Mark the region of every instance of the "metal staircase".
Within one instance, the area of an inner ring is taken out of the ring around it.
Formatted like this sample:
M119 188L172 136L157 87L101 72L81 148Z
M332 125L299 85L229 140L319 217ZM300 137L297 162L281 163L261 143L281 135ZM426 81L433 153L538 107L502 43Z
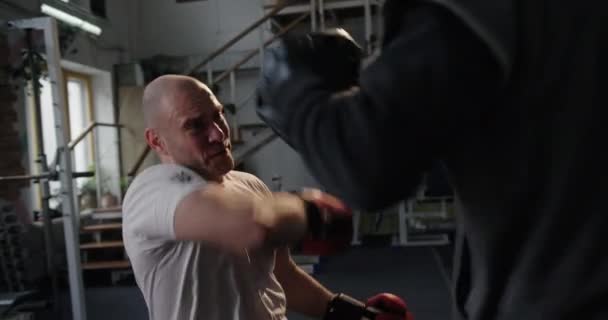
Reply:
M288 32L303 32L324 30L326 28L337 26L345 19L363 19L364 27L364 33L362 42L369 56L375 49L375 40L380 32L381 18L379 12L383 3L379 0L308 0L304 1L292 0L262 0L261 4L264 15L213 52L182 73L197 77L202 74L207 85L211 87L216 86L227 87L229 94L223 103L235 105L234 112L229 112L229 120L232 132L235 160L238 164L244 162L246 158L262 148L276 138L272 130L256 123L254 125L239 123L239 113L246 108L251 108L255 95L254 89L250 89L244 100L237 101L237 92L240 88L239 83L241 74L246 73L251 80L252 64L256 78L259 73L265 49ZM245 53L232 65L222 70L218 70L213 67L214 61L226 53L242 39L253 32L259 32L261 36L259 46ZM137 172L150 150L146 147L141 153L139 159L128 173L132 178ZM252 63L253 58L260 58L260 63Z

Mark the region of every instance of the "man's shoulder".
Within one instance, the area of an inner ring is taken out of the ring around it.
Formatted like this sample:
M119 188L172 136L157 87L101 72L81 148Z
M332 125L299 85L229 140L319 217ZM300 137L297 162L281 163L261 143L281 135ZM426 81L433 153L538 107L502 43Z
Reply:
M145 195L145 194L152 195L152 191L157 190L164 190L171 187L174 189L177 187L190 188L205 182L197 173L186 167L173 164L159 164L147 168L135 177L135 178L129 186L125 198L125 202L136 194Z
M232 180L243 181L253 181L261 183L263 183L258 177L252 174L246 172L234 170L233 170L228 173L228 175Z
M233 182L238 184L247 185L254 189L265 193L269 193L270 191L269 189L263 181L254 175L249 173L234 170L229 172L227 176L228 176L229 180Z
M151 181L166 182L168 181L180 183L185 183L197 181L203 179L197 173L186 167L175 164L159 164L147 168L135 177L132 184L141 183L147 183Z

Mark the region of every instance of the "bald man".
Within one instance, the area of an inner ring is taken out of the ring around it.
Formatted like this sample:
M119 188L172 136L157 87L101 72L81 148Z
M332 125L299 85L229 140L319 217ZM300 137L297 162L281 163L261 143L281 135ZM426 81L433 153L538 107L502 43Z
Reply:
M162 164L150 167L137 176L129 188L123 206L123 237L127 253L131 261L137 283L145 298L151 320L239 319L244 320L269 319L284 320L288 301L290 309L310 316L331 319L326 312L344 300L343 296L333 294L304 272L292 261L287 246L299 241L310 232L330 223L328 219L321 221L321 216L349 222L350 215L337 199L315 190L298 196L280 193L272 194L264 183L250 174L234 171L229 131L222 106L211 91L202 83L190 77L167 75L152 81L144 91L143 108L146 142L159 157ZM376 305L384 305L396 315L391 319L405 319L405 307L397 300L382 296L371 301ZM314 215L319 207L325 208L328 215ZM338 315L334 319L350 319Z

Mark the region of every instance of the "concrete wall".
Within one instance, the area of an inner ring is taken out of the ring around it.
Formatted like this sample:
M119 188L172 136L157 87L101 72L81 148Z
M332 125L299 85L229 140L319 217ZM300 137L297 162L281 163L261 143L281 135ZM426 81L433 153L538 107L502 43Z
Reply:
M259 0L213 0L178 3L174 0L138 0L138 32L136 52L138 57L147 57L160 54L183 56L188 55L198 55L208 53L217 48L244 29L263 14ZM259 41L258 33L253 33L237 44L232 50L241 50L255 47Z
M119 101L120 122L125 126L122 131L121 139L122 149L121 151L123 168L126 175L131 169L146 146L144 135L145 128L143 118L141 115L141 107L143 92L143 87L122 87L119 91ZM158 159L154 153L150 152L140 169L139 172L152 165L158 163Z

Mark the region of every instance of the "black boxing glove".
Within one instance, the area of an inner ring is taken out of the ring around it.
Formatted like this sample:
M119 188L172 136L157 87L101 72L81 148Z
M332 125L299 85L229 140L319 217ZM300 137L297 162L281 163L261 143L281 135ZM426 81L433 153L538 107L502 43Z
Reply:
M329 31L312 33L302 36L289 36L282 39L282 44L286 51L286 55L287 61L293 71L300 69L311 72L322 78L325 85L332 90L342 90L357 84L363 53L361 48L345 30L341 29L334 29Z
M289 110L291 106L286 103L291 95L302 90L319 90L327 94L349 89L357 84L363 55L362 49L343 28L330 31L311 33L304 35L283 37L279 46L267 50L265 54L261 77L258 86L257 112L261 119L274 129L276 133L289 143L285 134L277 128L285 128L287 123L298 114L296 110Z

